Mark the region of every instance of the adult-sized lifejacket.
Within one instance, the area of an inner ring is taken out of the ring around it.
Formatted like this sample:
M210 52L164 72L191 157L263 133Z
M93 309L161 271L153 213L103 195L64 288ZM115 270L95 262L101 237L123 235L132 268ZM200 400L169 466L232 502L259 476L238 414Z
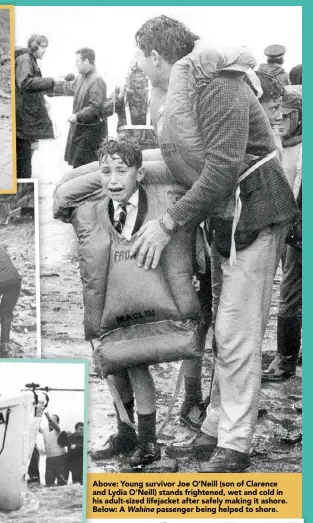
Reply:
M56 189L55 196L54 215L66 221L71 221L79 240L78 252L83 285L85 339L99 339L107 346L114 346L116 350L109 349L114 366L119 356L127 362L127 366L139 364L137 357L141 352L144 364L148 364L159 361L169 361L201 356L195 341L196 323L200 315L200 307L196 293L192 283L193 267L192 262L192 236L183 229L179 230L164 249L158 267L150 271L145 271L138 267L136 259L130 256L130 249L136 239L136 234L129 241L118 234L111 222L109 215L110 199L104 195L99 185L100 173L96 171L75 178L75 174ZM185 187L176 183L171 183L171 175L163 161L144 162L146 173L145 184L139 188L141 201L146 200L144 222L155 219L166 212L186 191ZM189 345L192 353L188 355L183 349ZM102 350L97 365L101 367ZM171 346L173 350L170 355L165 354Z
M249 49L243 47L239 48L230 48L220 51L209 47L204 40L197 40L192 52L174 64L171 71L168 89L164 105L159 108L157 119L157 132L161 150L164 160L178 182L182 183L189 187L197 180L205 165L205 150L197 113L198 91L215 76L222 71L244 74L249 68L253 68L256 63ZM155 95L160 96L157 90Z

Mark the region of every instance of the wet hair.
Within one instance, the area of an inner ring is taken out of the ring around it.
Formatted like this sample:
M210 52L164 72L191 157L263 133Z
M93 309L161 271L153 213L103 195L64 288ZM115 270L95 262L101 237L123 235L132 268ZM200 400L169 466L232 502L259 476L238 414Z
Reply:
M164 15L152 18L145 22L137 32L135 36L136 43L143 52L146 57L150 56L153 50L157 51L164 60L170 64L174 63L190 53L193 50L194 42L200 38L191 32L186 26L177 20L171 18Z
M272 101L270 100L275 100L279 97L284 95L285 91L284 87L281 82L271 75L262 71L256 71L256 75L257 75L260 81L261 86L263 93L259 99L260 103L267 102Z
M140 168L142 165L142 154L139 143L133 138L127 135L121 135L119 138L115 139L109 137L104 139L98 151L98 158L100 163L106 156L118 155L124 162L128 167L133 167Z
M282 65L284 62L284 57L282 56L278 57L267 57L267 63L270 64L278 64Z
M292 85L302 85L302 64L299 64L291 69L289 75L290 81Z
M58 425L60 423L60 419L58 415L54 414L50 417L52 418L52 416L56 418L57 420Z
M77 50L75 54L80 54L81 56L82 61L85 61L83 60L88 59L90 64L94 65L95 61L95 52L94 50L90 48L85 47L78 50Z
M31 51L36 52L39 48L40 45L48 46L49 42L47 37L43 35L38 34L34 34L32 35L31 35L27 43L27 46Z
M80 427L84 427L84 423L80 422L77 422L75 425L75 430L76 430Z

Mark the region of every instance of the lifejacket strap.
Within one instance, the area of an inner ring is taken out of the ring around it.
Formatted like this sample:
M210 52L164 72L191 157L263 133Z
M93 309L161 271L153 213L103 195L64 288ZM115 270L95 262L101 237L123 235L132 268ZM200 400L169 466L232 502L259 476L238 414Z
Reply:
M240 185L236 188L235 199L235 207L233 219L232 223L231 244L229 264L233 268L236 264L236 253L235 234L238 223L240 218L242 207L240 196ZM238 179L238 184L239 184L257 169L275 157L278 151L276 149L256 163L241 175Z

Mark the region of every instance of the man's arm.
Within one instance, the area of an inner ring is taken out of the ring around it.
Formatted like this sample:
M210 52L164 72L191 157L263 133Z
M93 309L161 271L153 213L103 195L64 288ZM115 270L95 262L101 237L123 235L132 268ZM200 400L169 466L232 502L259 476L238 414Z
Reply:
M33 77L33 70L30 56L26 54L17 59L15 69L15 75L17 87L23 92L48 92L53 91L55 83L53 78Z
M89 92L90 93L88 106L82 109L76 113L77 122L82 123L87 123L91 121L96 117L100 117L102 113L103 104L106 98L106 86L104 82L101 78L97 78L91 86Z
M204 218L212 215L221 203L229 201L236 187L240 170L244 162L248 139L249 129L249 105L242 97L242 92L237 89L238 83L229 81L225 86L217 84L212 88L210 83L200 94L199 105L199 117L205 149L205 165L199 177L190 189L176 204L168 213L177 225L184 225L197 220L199 224Z
M45 412L45 415L48 421L56 432L59 434L61 431L60 427L59 426L50 416L48 412Z
M217 207L223 202L227 202L233 193L237 183L239 172L244 160L247 145L249 130L249 104L245 102L242 92L235 81L220 81L214 80L199 94L199 118L205 149L205 165L198 179L180 200L165 215L163 221L163 230L158 226L157 221L148 222L139 230L138 238L131 251L132 256L138 252L137 261L138 266L144 265L145 269L157 267L161 253L170 239L171 232L178 226L182 226L191 223L200 223L205 218L213 214Z

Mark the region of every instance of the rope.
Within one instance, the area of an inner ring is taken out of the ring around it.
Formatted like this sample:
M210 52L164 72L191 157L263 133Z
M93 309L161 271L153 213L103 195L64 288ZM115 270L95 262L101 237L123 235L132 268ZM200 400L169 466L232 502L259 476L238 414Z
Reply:
M8 426L9 419L11 411L11 410L9 407L7 410L5 424L4 436L3 437L2 447L0 451L0 455L1 455L4 449L5 445L6 438Z

